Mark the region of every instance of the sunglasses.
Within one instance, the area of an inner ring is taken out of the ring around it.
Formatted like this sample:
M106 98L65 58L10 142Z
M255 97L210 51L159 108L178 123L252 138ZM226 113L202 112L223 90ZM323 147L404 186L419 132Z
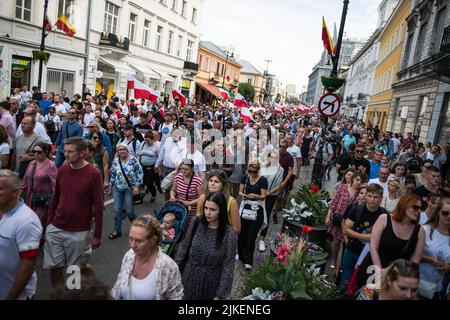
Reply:
M365 151L363 150L355 150L356 153L362 153Z
M33 150L33 152L32 150L33 154L41 154L44 152L40 150Z
M256 170L248 170L249 173L254 174L259 172Z
M449 216L450 215L450 211L445 210L441 210L440 213L444 216Z
M100 140L100 138L98 137L93 137L93 140Z
M417 205L413 205L410 207L414 209L412 210L419 211L422 209L421 206Z
M69 112L68 114L73 115L77 114L74 112Z

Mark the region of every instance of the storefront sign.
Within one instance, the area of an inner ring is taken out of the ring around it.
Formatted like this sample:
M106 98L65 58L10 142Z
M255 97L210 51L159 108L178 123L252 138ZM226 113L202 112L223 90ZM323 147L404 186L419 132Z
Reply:
M20 70L13 70L12 75L13 78L23 78L24 74L24 71Z
M189 89L191 84L191 81L189 80L183 80L182 83L182 88L185 89Z

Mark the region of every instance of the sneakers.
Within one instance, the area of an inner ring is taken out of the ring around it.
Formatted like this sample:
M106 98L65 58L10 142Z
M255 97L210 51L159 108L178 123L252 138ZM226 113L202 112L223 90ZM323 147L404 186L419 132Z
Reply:
M249 264L244 264L244 268L247 270L249 270L253 267Z
M265 242L262 240L260 240L259 243L259 250L260 252L264 252L266 248L265 246Z

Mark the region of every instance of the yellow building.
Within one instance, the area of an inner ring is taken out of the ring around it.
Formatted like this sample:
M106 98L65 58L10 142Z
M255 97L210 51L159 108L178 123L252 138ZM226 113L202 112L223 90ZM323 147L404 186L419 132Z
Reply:
M392 84L396 82L398 69L401 59L403 44L407 28L406 19L410 12L411 4L411 0L400 0L396 7L383 28L378 38L379 44L379 57L372 85L372 94L369 101L366 119L366 125L378 126L381 132L384 132L386 129L389 111L393 96Z

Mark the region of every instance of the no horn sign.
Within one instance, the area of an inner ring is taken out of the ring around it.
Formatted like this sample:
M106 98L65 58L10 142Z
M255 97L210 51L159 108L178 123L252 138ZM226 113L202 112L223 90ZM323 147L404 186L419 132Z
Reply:
M327 93L320 98L318 106L318 109L321 114L326 117L331 117L336 114L340 110L341 104L339 96L333 93Z

